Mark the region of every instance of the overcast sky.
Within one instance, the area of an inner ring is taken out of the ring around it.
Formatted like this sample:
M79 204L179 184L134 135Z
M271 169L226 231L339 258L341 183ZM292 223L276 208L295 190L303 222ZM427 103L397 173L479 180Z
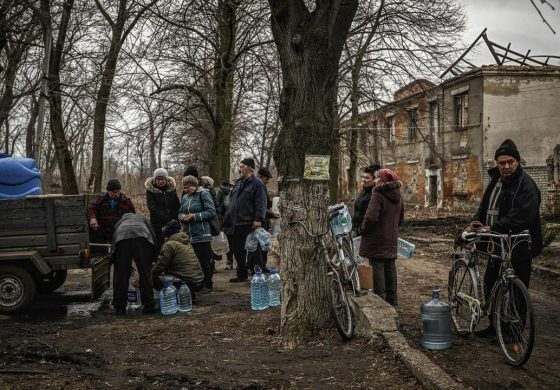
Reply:
M560 0L548 0L555 8L554 12L545 4L541 4L541 0L532 0L541 9L548 22L557 33L553 34L549 27L545 24L529 0L458 0L464 6L468 17L468 25L464 37L465 43L469 44L487 27L487 35L490 40L505 47L511 42L511 49L524 54L531 48L531 55L553 55L560 56ZM475 65L495 63L485 46L479 48L480 54L474 58ZM555 63L560 65L560 59Z

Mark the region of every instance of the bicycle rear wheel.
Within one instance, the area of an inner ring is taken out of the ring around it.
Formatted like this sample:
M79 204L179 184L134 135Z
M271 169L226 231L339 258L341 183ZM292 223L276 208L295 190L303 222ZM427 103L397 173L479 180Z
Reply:
M474 271L470 268L466 262L462 260L457 260L449 273L448 286L448 299L451 309L454 326L459 335L466 336L472 333L471 325L472 319L470 304L463 296L467 296L475 299L479 299L478 295L477 282ZM477 317L475 322L479 322Z
M535 335L534 314L533 306L527 288L519 278L513 278L501 286L496 301L495 317L498 342L504 356L509 364L516 367L521 366L527 362L530 357L533 348Z
M341 337L346 341L354 337L354 317L343 285L337 272L334 271L328 274L328 283L331 300L331 313L334 319L336 327Z

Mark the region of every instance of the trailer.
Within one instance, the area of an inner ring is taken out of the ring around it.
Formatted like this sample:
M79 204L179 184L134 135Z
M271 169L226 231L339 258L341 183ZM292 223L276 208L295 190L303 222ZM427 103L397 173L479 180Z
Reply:
M110 285L109 256L90 257L88 225L86 215L89 200L87 195L43 195L27 197L23 199L0 199L0 313L15 313L23 310L33 302L37 293L46 293L51 292L62 286L66 279L68 270L78 268L91 268L92 279L91 284L91 300L97 299Z

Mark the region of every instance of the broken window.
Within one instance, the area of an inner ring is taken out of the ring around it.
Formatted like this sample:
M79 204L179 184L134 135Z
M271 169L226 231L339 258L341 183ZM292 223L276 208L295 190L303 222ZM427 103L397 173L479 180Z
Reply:
M456 130L461 130L466 128L468 124L468 93L457 95L454 96L454 124Z
M417 109L411 109L409 110L408 111L408 139L412 141L416 139L417 135Z

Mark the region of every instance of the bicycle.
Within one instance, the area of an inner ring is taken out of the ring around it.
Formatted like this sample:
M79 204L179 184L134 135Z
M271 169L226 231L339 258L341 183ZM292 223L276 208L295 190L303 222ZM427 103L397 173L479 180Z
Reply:
M361 295L359 279L356 260L353 254L352 248L348 244L347 234L335 234L331 225L330 221L343 211L344 206L330 210L328 217L328 223L329 227L325 232L316 234L311 233L302 221L294 221L288 222L289 227L298 224L302 226L308 236L316 240L319 244L323 253L327 268L327 275L330 294L330 309L338 332L344 340L348 340L354 337L355 329L355 317L347 297L346 291L351 289L355 297ZM329 252L325 243L324 238L328 233L336 246L336 252L334 256L329 256Z
M449 303L451 307L454 326L460 335L470 335L482 317L491 314L495 320L495 325L499 346L508 364L519 367L527 362L533 349L535 333L533 305L527 289L523 282L515 275L511 262L511 252L519 243L526 242L531 243L531 237L527 229L519 234L501 234L490 232L478 232L468 233L463 237L467 242L462 245L464 251L455 253L456 259L450 272L448 281ZM497 280L487 298L484 293L484 281L480 277L479 256L486 256L491 261L498 261L501 265ZM493 250L482 251L478 249L485 244L489 247L499 245L501 255L492 254Z

